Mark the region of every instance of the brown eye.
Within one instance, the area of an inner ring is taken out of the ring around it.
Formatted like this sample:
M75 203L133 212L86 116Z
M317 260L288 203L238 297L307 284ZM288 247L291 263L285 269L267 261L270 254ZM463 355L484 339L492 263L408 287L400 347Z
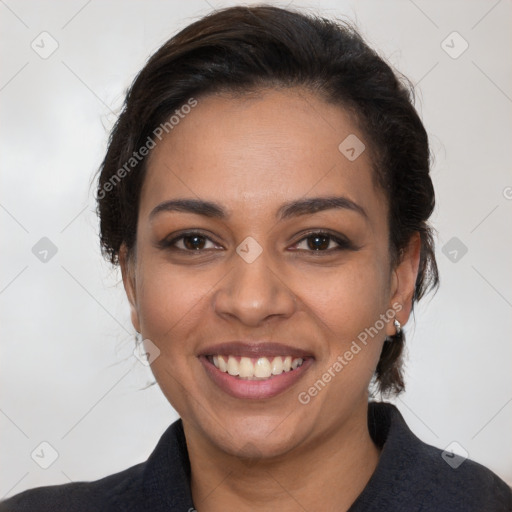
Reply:
M331 241L331 237L324 235L313 235L306 238L307 239L308 248L312 250L324 250L328 249Z
M188 253L205 251L213 249L222 249L222 247L215 243L207 236L199 232L186 232L170 240L165 239L158 243L158 247L164 250L176 250Z
M351 244L348 241L329 233L318 232L316 233L312 233L302 239L294 246L294 250L302 250L308 252L329 252L338 250L351 248Z
M182 238L184 247L188 250L199 250L203 249L206 244L206 237L198 235L188 235L183 237Z

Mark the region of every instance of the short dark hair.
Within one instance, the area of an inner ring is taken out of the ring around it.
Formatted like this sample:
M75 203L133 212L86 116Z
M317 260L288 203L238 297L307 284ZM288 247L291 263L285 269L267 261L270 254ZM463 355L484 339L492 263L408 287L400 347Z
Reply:
M136 152L154 136L155 129L192 98L219 92L242 94L267 88L304 87L331 103L344 107L354 118L369 144L375 180L387 197L390 235L389 245L393 266L399 262L402 252L416 232L421 238L420 261L412 306L430 289L438 287L439 277L435 257L432 229L427 222L435 206L434 190L429 173L430 157L427 133L414 107L414 89L409 81L390 67L362 38L350 24L273 6L261 5L253 7L233 7L214 12L191 24L168 41L150 58L129 89L123 109L110 136L107 153L100 168L97 197L102 252L111 263L118 264L121 246L125 244L129 255L135 246L138 210L147 159ZM375 375L378 388L382 393L399 393L403 391L402 354L405 338L403 331L385 341Z

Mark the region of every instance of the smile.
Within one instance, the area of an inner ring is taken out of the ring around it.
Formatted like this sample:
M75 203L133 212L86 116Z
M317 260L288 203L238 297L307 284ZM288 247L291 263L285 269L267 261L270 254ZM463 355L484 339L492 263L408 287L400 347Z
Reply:
M225 354L201 355L199 359L207 375L214 386L212 390L216 390L237 399L252 400L261 400L273 398L293 389L302 378L307 370L314 364L314 358L309 356L302 357L287 355L260 356L256 357L229 355Z
M302 366L304 359L290 356L262 357L257 358L217 355L208 356L208 360L218 369L222 372L227 373L231 376L251 380L263 380L289 372L293 371Z

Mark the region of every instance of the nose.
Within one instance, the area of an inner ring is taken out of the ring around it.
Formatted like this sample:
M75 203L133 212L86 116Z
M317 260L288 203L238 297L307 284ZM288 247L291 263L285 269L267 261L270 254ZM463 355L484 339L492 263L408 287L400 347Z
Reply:
M248 263L235 254L233 263L234 267L221 282L213 297L213 306L217 314L226 318L235 319L247 326L254 327L260 326L272 318L288 318L296 311L297 301L293 292L275 270L271 268L271 262L264 252L254 261Z

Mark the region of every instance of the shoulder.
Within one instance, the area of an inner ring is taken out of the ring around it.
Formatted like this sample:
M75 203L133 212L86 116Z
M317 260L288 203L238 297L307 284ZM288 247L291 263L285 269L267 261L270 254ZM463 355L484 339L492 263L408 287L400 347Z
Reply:
M146 463L141 463L118 473L90 482L76 482L67 484L41 487L27 490L0 503L0 512L48 512L52 511L79 512L98 512L112 509L116 506L116 510L129 510L129 508L123 507L123 503L132 503L136 500L142 486L142 474Z
M425 500L429 499L439 510L462 511L466 512L486 510L496 512L512 512L512 490L505 482L489 469L474 461L445 451L418 440L417 452L418 456L417 470L413 475L416 481L410 483L419 498L423 495Z
M67 484L35 488L23 492L0 503L0 512L137 512L149 510L156 512L172 510L186 510L193 509L192 499L190 493L190 468L181 420L177 420L164 432L155 448L147 460L118 473L91 482L76 482Z
M386 403L372 403L369 412L369 427L375 441L382 449L378 466L368 485L368 493L363 493L364 503L371 506L363 510L392 510L409 511L418 510L427 511L474 512L478 511L507 512L512 511L512 491L508 485L489 469L469 459L458 456L425 443L415 436L406 424L400 412L394 405Z

